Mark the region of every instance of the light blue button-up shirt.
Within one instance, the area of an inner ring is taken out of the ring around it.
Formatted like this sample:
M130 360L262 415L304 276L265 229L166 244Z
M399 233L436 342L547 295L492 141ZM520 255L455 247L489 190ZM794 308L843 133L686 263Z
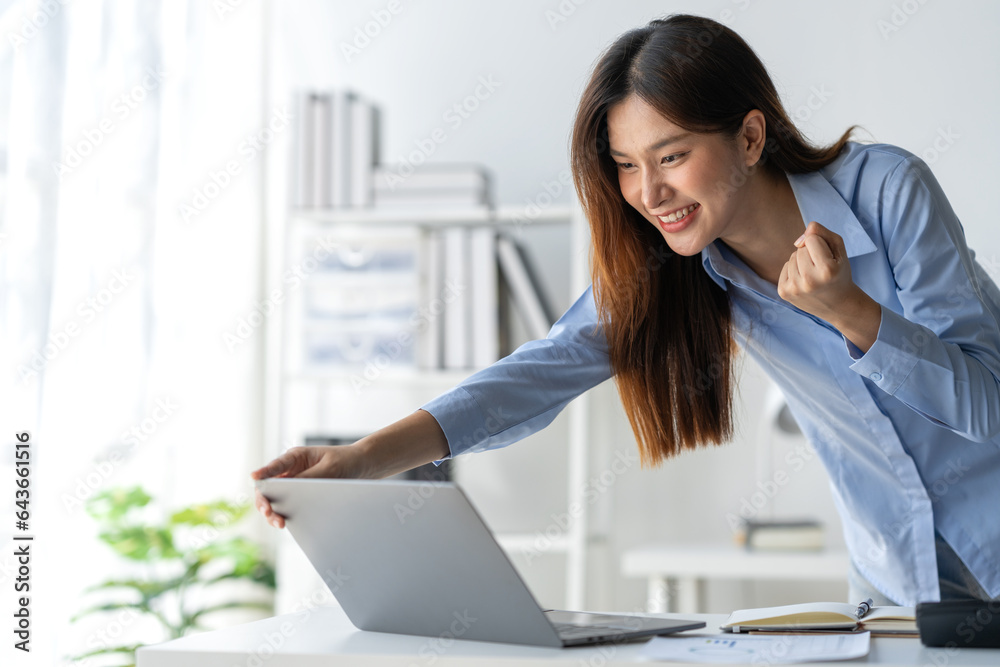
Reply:
M774 285L758 277L719 240L702 251L703 268L730 296L737 340L783 390L791 411L827 469L853 563L885 595L905 606L939 599L934 530L938 530L991 596L1000 596L1000 292L967 247L961 225L928 167L918 158L894 146L850 144L834 163L815 173L788 176L805 225L816 220L843 238L855 283L882 305L881 323L875 344L864 354L827 323L781 300ZM546 426L571 399L611 376L605 339L600 330L590 287L540 341L531 342L422 407L436 418L448 439L451 455L505 446ZM674 380L696 384L695 378Z

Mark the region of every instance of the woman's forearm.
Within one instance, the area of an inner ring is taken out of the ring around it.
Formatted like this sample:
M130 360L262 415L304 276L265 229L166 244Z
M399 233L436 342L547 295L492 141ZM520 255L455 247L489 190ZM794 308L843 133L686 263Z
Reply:
M379 430L361 439L352 445L360 451L364 467L363 477L376 479L390 476L448 456L450 452L445 434L433 416L424 410L418 410L410 415Z

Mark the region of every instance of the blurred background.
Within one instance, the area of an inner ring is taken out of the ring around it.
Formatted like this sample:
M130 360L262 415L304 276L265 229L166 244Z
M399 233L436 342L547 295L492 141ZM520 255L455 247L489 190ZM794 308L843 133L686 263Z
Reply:
M568 168L568 141L576 103L599 52L624 31L671 12L692 12L721 21L741 34L763 59L798 126L816 143L832 142L852 123L863 127L859 138L898 145L925 158L943 186L983 267L1000 279L1000 241L986 181L996 172L1000 5L990 2L719 0L696 2L569 0L474 3L449 0L265 1L46 0L0 3L0 414L4 450L0 470L0 612L10 619L16 605L14 535L33 535L31 570L32 655L1 649L26 664L59 664L71 657L331 601L287 536L242 509L253 491L248 472L307 438L347 441L407 414L478 366L475 360L448 365L415 350L387 356L365 375L379 348L330 368L331 355L360 349L353 337L332 353L328 340L341 340L336 317L311 330L304 319L323 307L359 315L356 277L345 269L399 249L412 253L381 293L417 295L398 323L420 308L441 220L498 220L552 314L562 313L586 285L586 231L575 212ZM752 361L740 359L739 430L729 446L685 454L655 470L639 469L634 441L611 382L600 386L543 432L502 450L460 457L450 470L496 533L543 606L614 610L693 605L705 611L846 597L846 576L759 576L737 543L744 520L808 520L822 527L783 551L762 551L763 561L810 555L842 558L843 540L824 471ZM494 213L443 206L389 207L370 215L301 201L303 100L347 92L376 109L368 132L379 168L451 166L489 175L484 198ZM15 525L15 433L31 433L30 526ZM495 320L505 350L531 338L534 329L501 265L500 284L512 292L509 316ZM682 572L689 559L718 562L717 571L696 581ZM340 249L308 263L323 237ZM377 325L392 338L407 332L382 318ZM580 517L567 514L573 497L586 506ZM366 332L363 311L352 336ZM100 654L90 664L115 664Z

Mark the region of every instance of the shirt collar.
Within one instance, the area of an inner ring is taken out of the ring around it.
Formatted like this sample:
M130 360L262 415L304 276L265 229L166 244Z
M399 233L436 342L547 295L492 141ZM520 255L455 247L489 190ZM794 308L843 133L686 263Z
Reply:
M815 221L841 236L844 242L848 258L873 252L877 249L871 238L841 194L831 184L821 172L811 172L804 174L787 174L788 178L803 218L803 223L806 227L810 221Z
M803 229L812 221L816 221L837 234L843 239L848 258L873 252L877 248L849 205L820 171L801 174L786 174L803 219ZM710 277L725 290L725 278L732 279L734 271L739 273L742 266L736 268L730 260L731 253L723 251L723 244L717 240L702 251L703 264Z

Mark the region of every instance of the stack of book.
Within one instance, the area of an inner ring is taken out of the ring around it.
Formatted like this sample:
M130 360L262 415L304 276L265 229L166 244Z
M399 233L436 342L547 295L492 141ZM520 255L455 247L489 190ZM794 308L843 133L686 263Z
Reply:
M463 228L450 226L425 235L425 244L422 289L422 313L427 315L420 364L423 368L455 370L481 368L493 363L509 350L506 335L510 327L508 312L511 304L520 316L529 336L536 339L545 337L554 320L550 306L521 246L513 238L490 227Z
M480 165L464 163L425 163L417 168L405 162L400 164L377 166L373 172L374 204L377 209L407 211L413 210L470 209L492 206L490 173Z
M380 142L379 138L380 112L375 105L349 90L301 91L294 95L295 132L293 151L290 195L291 207L295 209L363 208L372 206L374 199L373 172L379 161Z
M823 549L824 543L823 526L818 521L810 520L758 521L754 520L744 520L743 524L735 536L735 541L750 550L777 551L781 550L800 551L814 551Z

